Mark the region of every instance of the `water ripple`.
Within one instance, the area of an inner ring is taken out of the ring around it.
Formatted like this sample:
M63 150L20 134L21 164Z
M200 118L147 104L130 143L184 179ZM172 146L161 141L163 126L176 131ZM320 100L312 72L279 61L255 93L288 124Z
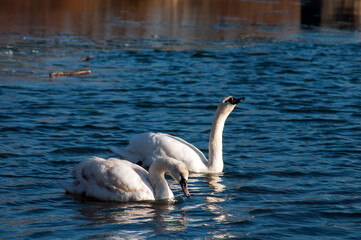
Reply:
M0 60L8 70L0 69L0 74L7 77L0 80L0 155L1 162L0 177L3 183L0 188L0 237L25 238L159 238L247 238L253 239L308 238L359 238L360 208L360 117L360 86L358 64L361 60L357 51L359 44L327 40L328 34L315 37L314 33L303 33L300 39L279 41L257 37L255 41L242 40L230 48L175 50L154 49L149 41L129 42L141 48L128 50L122 42L87 41L81 37L61 36L28 39L25 43L14 44L11 55L0 54ZM207 154L209 133L217 102L226 95L245 96L246 100L233 111L226 122L223 141L225 168L223 174L193 174L188 181L192 199L182 199L180 187L170 179L170 185L178 200L174 203L135 203L129 204L107 203L66 195L58 185L57 179L71 179L70 171L77 163L94 155L107 158L115 156L106 148L110 145L125 146L133 135L146 131L162 131L179 136L194 144ZM91 75L48 79L49 70L80 68L85 66L93 70ZM182 41L163 40L156 43L182 45ZM96 56L90 61L79 64L79 59L88 55ZM38 50L37 56L27 54L35 45ZM12 68L19 76L9 74Z

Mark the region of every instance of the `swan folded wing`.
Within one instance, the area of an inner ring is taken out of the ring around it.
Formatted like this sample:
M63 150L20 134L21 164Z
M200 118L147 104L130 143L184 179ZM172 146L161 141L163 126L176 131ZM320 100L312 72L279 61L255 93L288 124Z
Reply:
M204 164L207 164L208 161L204 154L196 147L193 145L182 139L178 137L166 134L161 133L163 134L161 135L166 135L166 136L171 138L185 145L195 152L197 154Z
M158 144L167 155L183 162L186 164L190 171L197 172L201 172L206 170L208 163L208 161L202 152L197 148L193 145L182 139L168 134L160 133L156 133L156 136Z
M132 163L126 161L113 158L107 160L95 157L87 161L79 163L74 169L73 174L82 186L86 195L102 200L111 201L116 201L149 200L154 199L154 194L150 187L149 181L147 179L147 171L139 169L135 164L136 171L133 168Z
M136 163L144 167L149 167L157 159L161 158L165 155L186 163L190 171L198 172L202 172L206 170L208 163L208 161L201 151L193 145L182 139L168 134L148 132L139 134L132 138L128 146L123 150L117 149L109 146L110 150L129 161Z
M126 159L134 163L136 163L144 167L149 167L157 159L161 158L165 155L176 159L185 163L190 171L199 172L205 171L207 167L207 160L203 153L193 145L187 142L182 139L168 134L160 133L147 132L147 133L138 134L131 140L129 144L122 153L125 158Z
M107 176L110 184L116 191L121 193L125 193L128 199L126 200L150 200L154 199L154 194L151 186L148 179L148 174L146 170L137 165L127 161L115 159L108 159L106 164L107 166Z

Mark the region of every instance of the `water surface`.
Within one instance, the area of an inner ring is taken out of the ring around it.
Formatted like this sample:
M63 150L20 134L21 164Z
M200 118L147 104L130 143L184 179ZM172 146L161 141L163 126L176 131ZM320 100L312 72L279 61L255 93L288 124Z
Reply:
M0 174L0 239L52 239L56 238L95 239L145 238L149 239L172 238L315 239L359 239L361 218L360 184L361 128L360 35L356 28L342 29L333 26L301 25L300 12L303 5L294 1L226 1L228 8L211 8L219 14L209 14L209 5L183 7L184 11L205 21L196 21L184 16L190 23L171 18L166 13L156 15L164 6L155 0L146 9L125 1L124 5L89 5L87 9L66 4L58 9L59 22L69 22L68 29L40 23L24 25L11 21L12 27L1 31L0 68L0 159L1 163ZM158 202L128 203L99 202L65 194L56 182L60 179L70 179L70 171L79 162L92 156L115 157L107 148L108 144L124 147L133 135L146 131L160 131L176 135L192 143L207 154L208 137L217 104L223 96L247 97L233 112L228 119L224 131L224 172L220 174L192 174L189 181L191 199L183 199L181 189L173 180L168 181L176 196L175 203ZM80 32L77 23L64 15L82 10L88 13L93 9L103 9L107 17L98 19L91 32ZM49 71L74 71L89 68L92 74L76 76L49 78ZM257 14L252 18L237 11L237 4L247 6ZM113 33L111 27L96 33L97 26L111 26L128 31ZM284 16L283 21L263 20L270 13ZM9 5L15 15L17 7L26 5ZM93 56L90 61L79 61L86 56ZM155 21L150 16L164 17L161 21ZM222 24L222 19L233 24ZM8 16L2 11L1 17Z

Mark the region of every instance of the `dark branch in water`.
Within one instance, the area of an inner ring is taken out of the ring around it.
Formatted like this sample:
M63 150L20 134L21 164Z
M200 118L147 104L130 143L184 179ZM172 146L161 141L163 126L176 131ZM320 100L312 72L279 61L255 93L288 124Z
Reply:
M87 56L85 57L79 60L81 61L79 62L88 61L94 58L95 57L89 56Z

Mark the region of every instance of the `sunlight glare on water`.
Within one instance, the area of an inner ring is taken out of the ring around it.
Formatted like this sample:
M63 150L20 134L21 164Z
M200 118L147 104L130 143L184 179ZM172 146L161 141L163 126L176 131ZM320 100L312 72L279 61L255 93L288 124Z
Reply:
M171 238L320 239L357 239L361 237L359 227L361 220L360 188L361 124L360 40L359 1L272 1L158 1L50 1L41 0L16 2L0 0L0 160L2 165L0 169L0 239L122 239L126 238L167 239ZM169 184L176 197L174 201L120 203L99 201L66 194L56 181L71 178L70 172L77 163L93 156L106 158L115 157L107 146L125 147L133 136L144 131L164 132L183 138L208 155L208 139L212 121L218 102L227 95L246 98L228 117L223 134L224 172L219 174L191 174L189 180L190 199L184 198L178 184L169 177ZM62 77L49 77L49 72L91 70L90 74ZM79 61L89 55L89 61Z

